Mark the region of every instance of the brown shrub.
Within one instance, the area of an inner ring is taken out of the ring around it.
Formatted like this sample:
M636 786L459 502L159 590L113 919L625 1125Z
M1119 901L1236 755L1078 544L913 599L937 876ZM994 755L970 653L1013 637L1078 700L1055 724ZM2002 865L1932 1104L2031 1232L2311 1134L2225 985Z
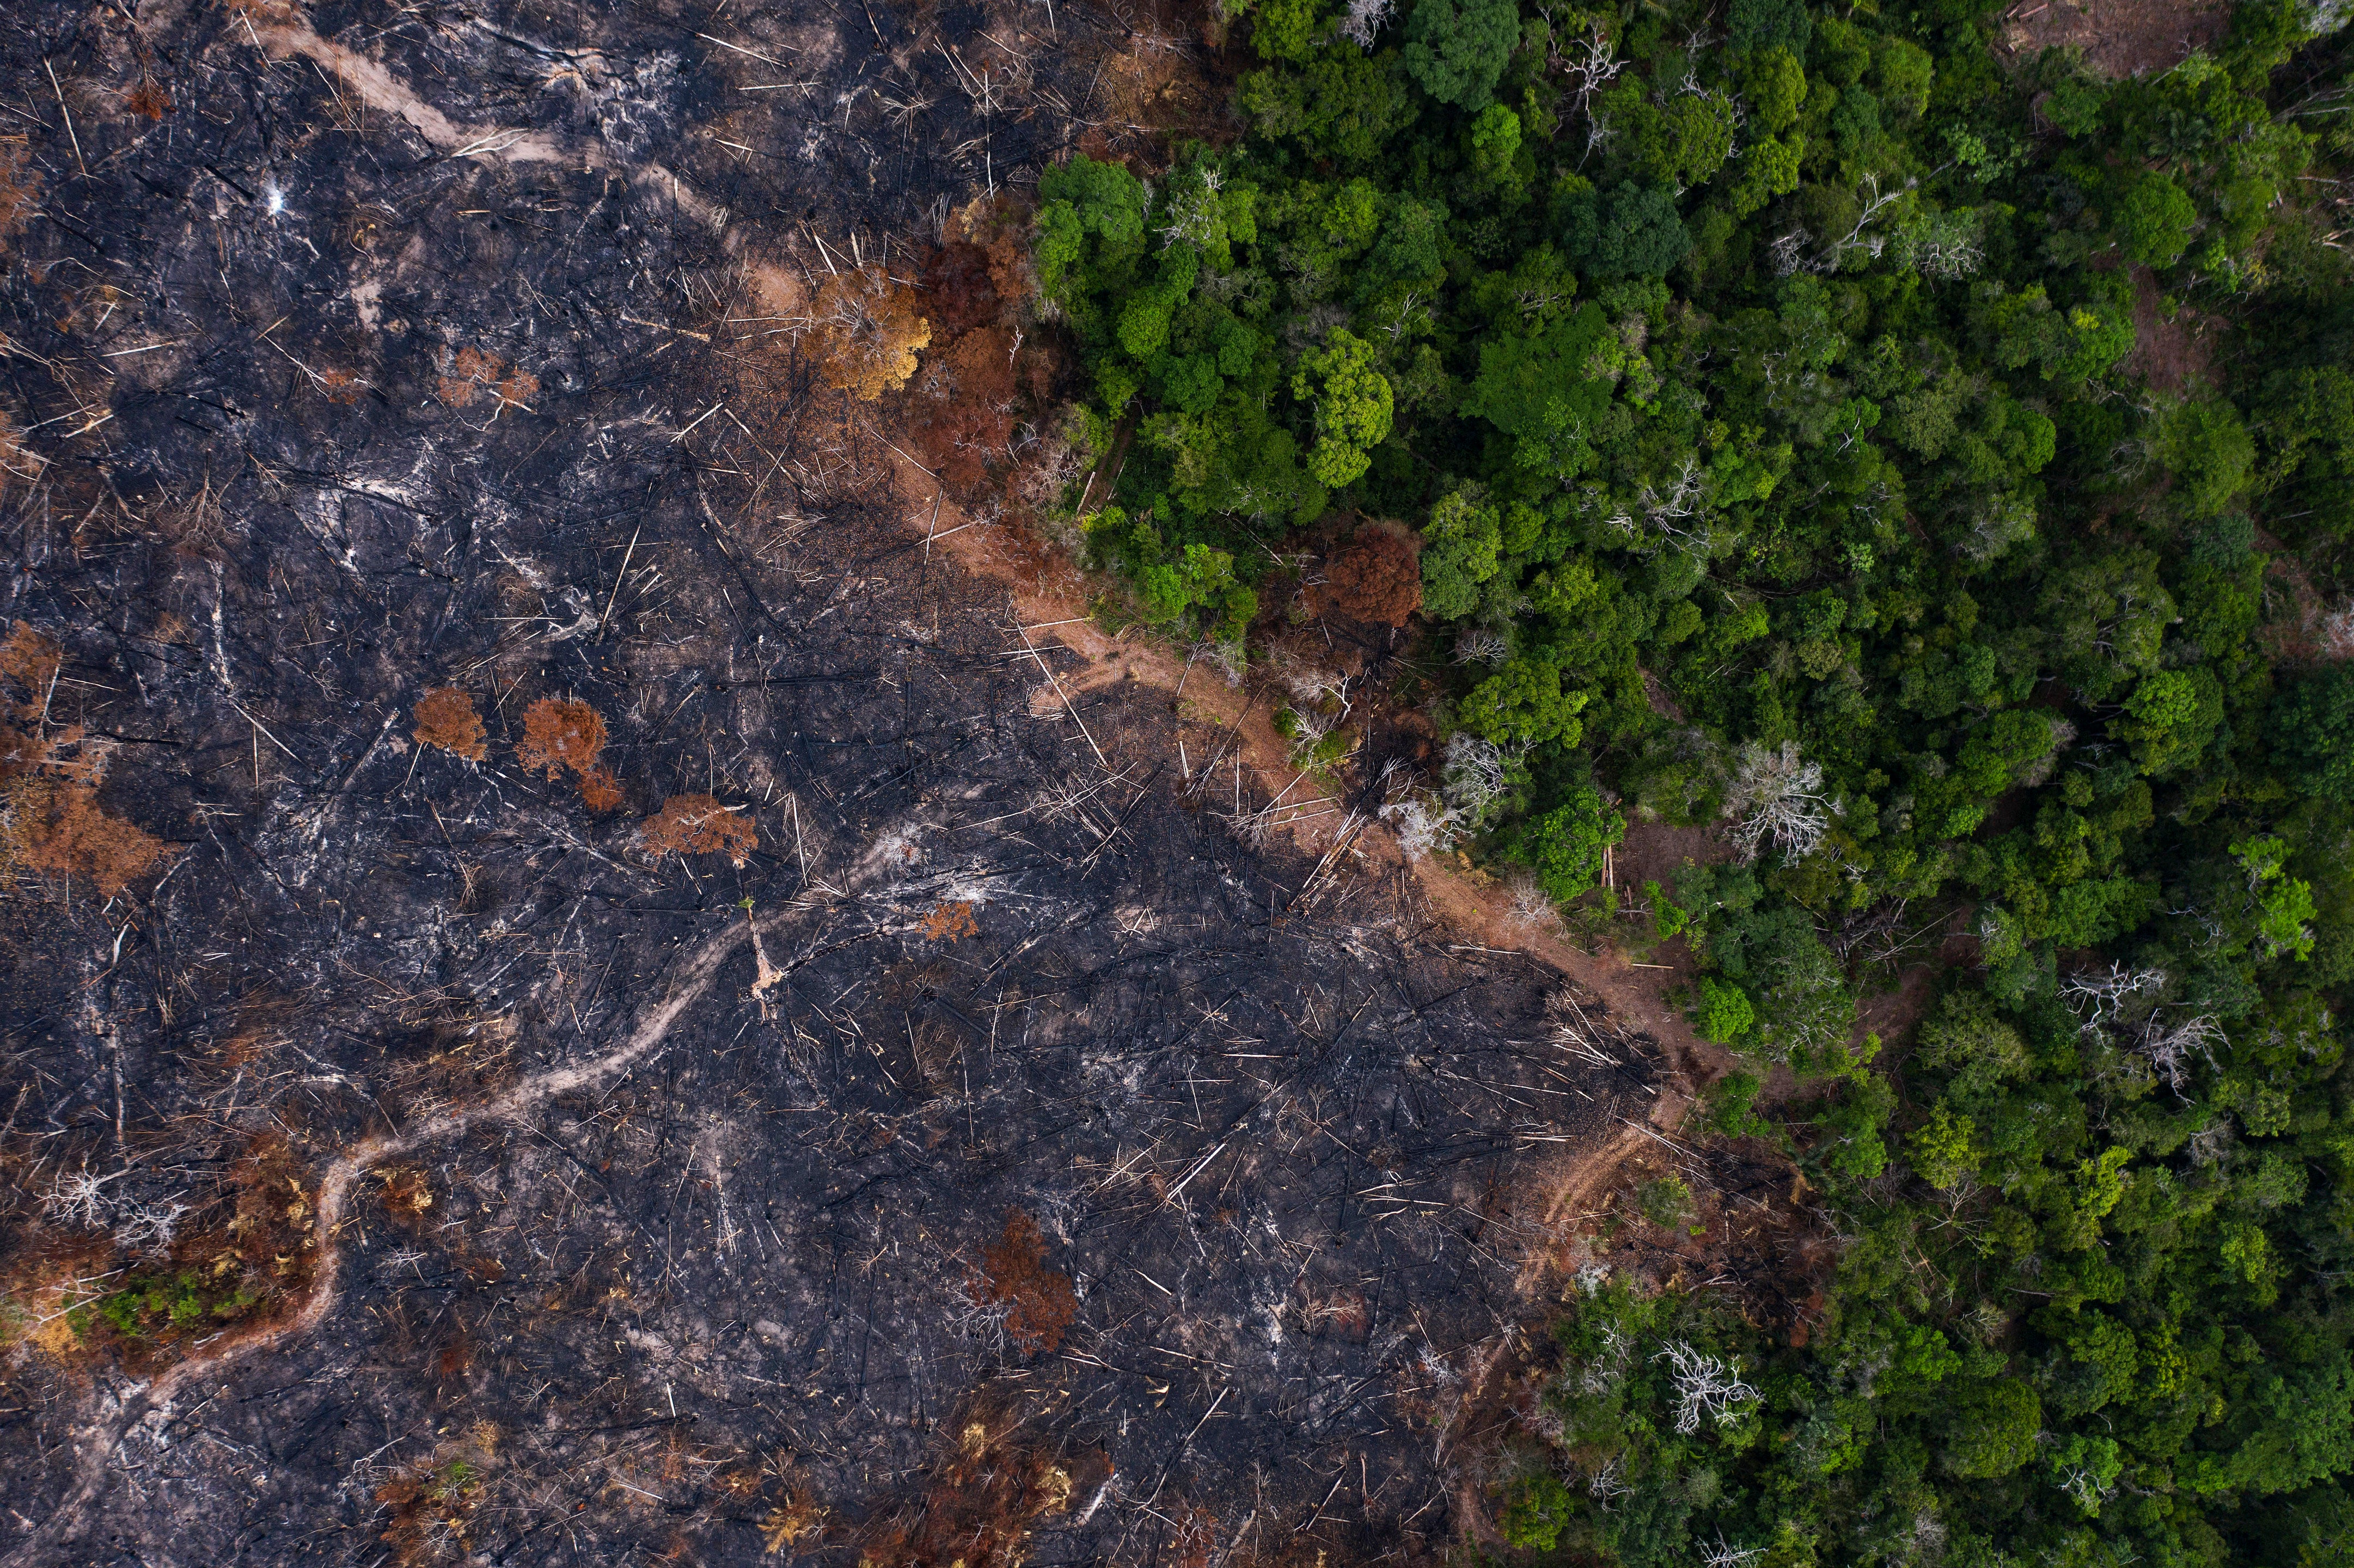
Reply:
M1422 588L1416 546L1403 531L1386 524L1375 524L1361 526L1350 542L1327 560L1325 599L1331 606L1359 620L1399 627L1420 607Z
M173 111L174 102L168 91L151 78L143 76L126 96L126 107L134 114L151 121L159 121Z
M44 723L52 687L63 662L60 647L19 620L0 647L0 873L21 867L48 875L89 879L102 896L111 897L177 850L103 810L97 800L103 758L79 726L52 728Z
M528 398L537 393L540 384L536 377L516 370L505 360L470 345L458 347L453 354L445 349L445 368L437 384L437 397L449 407L470 408L481 393L487 392L503 407L510 404L528 409Z
M710 794L671 796L656 815L646 821L641 832L645 847L652 854L725 853L735 865L742 868L758 842L757 827L748 817L735 814Z
M881 268L870 267L829 276L820 288L815 308L818 371L826 383L867 402L904 386L916 368L918 351L930 344L931 323L920 313L913 291L897 284Z
M608 735L602 717L585 701L541 698L530 705L525 715L525 736L516 749L517 761L527 771L542 773L552 781L567 769L573 773L582 800L594 810L609 810L620 804L621 793L618 780L599 760Z
M330 402L339 406L354 406L361 400L368 385L355 373L332 366L318 373L312 378L313 387Z
M29 869L53 876L87 878L102 897L112 897L178 849L149 835L128 820L107 812L99 803L94 783L34 775L8 789L0 812L0 863L13 858Z
M983 1248L983 1269L973 1294L984 1305L1006 1304L1009 1309L1004 1327L1010 1340L1025 1354L1058 1349L1063 1333L1077 1314L1076 1298L1069 1277L1044 1268L1046 1248L1041 1229L1027 1213L1012 1210L998 1242Z
M960 901L943 902L922 922L921 928L928 938L954 942L963 937L978 935L979 927L974 918L972 903Z
M950 240L937 252L924 271L922 281L928 295L927 307L938 332L950 338L996 320L1002 301L991 277L991 256L982 247L962 240Z
M462 1559L470 1550L473 1516L483 1485L476 1458L488 1457L461 1452L445 1455L439 1450L434 1457L408 1468L377 1489L374 1499L388 1511L379 1538L390 1548L391 1562L408 1568Z
M773 1556L808 1538L812 1543L822 1538L828 1511L812 1498L788 1495L784 1503L772 1509L759 1522L767 1554ZM758 1478L756 1472L753 1478L756 1485Z
M0 705L10 718L35 719L45 710L52 684L62 666L62 648L21 620L15 622L7 638L0 643Z
M382 1186L379 1197L387 1217L409 1229L417 1229L433 1204L433 1198L427 1176L421 1170L396 1167L378 1172Z
M470 760L481 761L488 755L484 726L470 694L455 686L431 689L416 704L414 737L421 744L444 748Z

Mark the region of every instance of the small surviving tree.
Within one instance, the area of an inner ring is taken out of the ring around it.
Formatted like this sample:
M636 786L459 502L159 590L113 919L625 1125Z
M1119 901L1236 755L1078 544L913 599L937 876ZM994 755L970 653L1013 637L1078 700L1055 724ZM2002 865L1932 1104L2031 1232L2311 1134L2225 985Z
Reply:
M1600 881L1604 851L1624 838L1625 820L1607 807L1597 789L1588 784L1570 791L1562 806L1530 819L1511 835L1504 849L1507 856L1533 869L1548 895L1557 902L1567 903Z
M1317 441L1306 463L1310 473L1328 489L1338 489L1362 476L1370 465L1369 450L1388 437L1394 414L1394 392L1377 366L1374 347L1340 326L1330 330L1324 346L1303 355L1292 384L1294 397L1313 406Z

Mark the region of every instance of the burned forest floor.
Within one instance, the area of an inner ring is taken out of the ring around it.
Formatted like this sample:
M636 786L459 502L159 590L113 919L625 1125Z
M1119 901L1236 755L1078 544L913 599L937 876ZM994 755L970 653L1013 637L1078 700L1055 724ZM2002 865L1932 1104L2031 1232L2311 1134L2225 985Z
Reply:
M1677 1142L1674 1124L1707 1066L1652 976L1511 926L1490 894L1404 860L1371 820L1373 763L1414 744L1401 721L1340 770L1289 774L1257 686L1097 623L1046 515L1085 463L1054 418L1065 363L1021 317L1023 194L1071 147L1150 161L1173 131L1214 132L1226 95L1199 15L1023 5L68 5L37 0L0 21L0 533L11 554L0 619L0 1560L14 1564L1296 1562L1435 1559L1480 1526L1481 1435L1507 1412L1547 1304L1602 1254L1696 1286L1773 1275L1808 1216L1774 1164ZM1605 1222L1615 1191L1672 1166L1708 1181L1722 1248Z

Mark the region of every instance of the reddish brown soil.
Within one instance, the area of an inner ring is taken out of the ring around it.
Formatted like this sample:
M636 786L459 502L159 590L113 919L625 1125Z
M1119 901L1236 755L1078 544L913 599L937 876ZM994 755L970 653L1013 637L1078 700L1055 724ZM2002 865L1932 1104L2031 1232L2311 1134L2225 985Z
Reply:
M2163 291L2147 267L2134 268L2136 345L2127 361L2129 372L2139 375L2152 389L2168 396L2179 396L2190 384L2206 382L2214 347L2211 320L2187 309L2179 309L2170 320L2165 311Z
M2031 58L2045 48L2081 48L2094 71L2115 78L2164 70L2178 63L2195 48L2213 45L2228 24L2230 6L2226 0L2020 0L1998 19L1998 49L2013 58Z
M1617 887L1638 895L1645 880L1655 880L1672 896L1676 875L1688 865L1711 866L1729 861L1734 851L1714 826L1680 827L1660 821L1630 821L1625 838L1613 853L1613 881Z

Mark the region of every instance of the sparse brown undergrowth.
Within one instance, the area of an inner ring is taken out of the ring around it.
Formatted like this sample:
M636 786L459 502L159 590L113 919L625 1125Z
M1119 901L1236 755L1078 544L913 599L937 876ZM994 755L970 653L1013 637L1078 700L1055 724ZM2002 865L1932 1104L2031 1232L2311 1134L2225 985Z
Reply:
M448 354L444 370L437 383L437 397L451 408L468 408L486 393L501 408L510 405L528 409L529 399L538 392L540 384L536 377L514 369L510 363L488 352L465 344Z
M151 77L143 76L125 96L125 106L132 113L152 122L159 121L174 110L174 101L167 90Z
M0 137L0 255L5 255L11 239L28 219L41 195L41 175L31 164L25 134Z
M51 726L46 720L63 657L58 645L19 620L0 648L0 874L22 868L47 876L84 879L111 898L175 851L124 819L108 812L98 802L98 788L104 766L103 754L79 726Z
M1028 1560L1030 1531L1036 1520L1085 1507L1110 1477L1112 1466L1099 1449L1070 1453L1026 1438L1018 1416L983 1395L961 1416L943 1425L944 1442L919 1504L879 1521L861 1545L861 1561L903 1568L1015 1568Z
M621 803L619 781L600 759L607 739L606 723L588 702L548 697L535 701L525 712L525 733L515 750L521 767L556 780L567 769L573 774L582 800L594 810L610 810Z
M726 854L733 864L742 868L758 843L758 829L748 817L735 813L708 793L672 796L656 815L647 820L641 832L646 851L656 855L720 853Z
M1029 1214L1016 1209L1009 1214L999 1241L984 1248L982 1272L970 1287L975 1299L983 1305L1006 1307L1005 1331L1012 1343L1025 1354L1053 1351L1059 1347L1065 1330L1076 1316L1076 1300L1069 1277L1044 1268L1046 1247L1040 1227Z
M459 1442L444 1441L428 1459L409 1467L376 1489L373 1498L388 1512L379 1537L390 1550L390 1561L407 1568L461 1559L469 1549L473 1520L488 1473L496 1467L499 1434L488 1422L476 1422Z

